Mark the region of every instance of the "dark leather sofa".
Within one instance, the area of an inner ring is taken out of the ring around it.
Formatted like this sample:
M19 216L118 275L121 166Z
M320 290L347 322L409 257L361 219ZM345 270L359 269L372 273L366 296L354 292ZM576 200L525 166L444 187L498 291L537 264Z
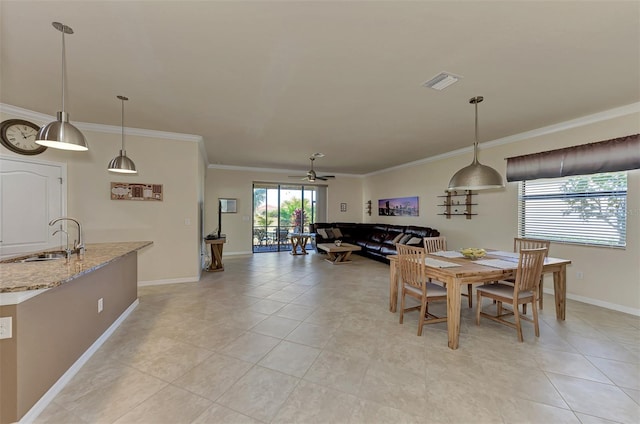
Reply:
M319 223L311 224L310 231L317 234L314 241L314 249L317 243L332 243L337 239L360 246L362 250L358 252L353 252L376 260L388 263L386 256L396 254L396 242L423 247L423 237L435 237L441 235L437 230L427 227L396 225L383 224L353 223L336 222L334 223ZM338 229L337 233L332 229ZM322 233L327 234L326 238Z

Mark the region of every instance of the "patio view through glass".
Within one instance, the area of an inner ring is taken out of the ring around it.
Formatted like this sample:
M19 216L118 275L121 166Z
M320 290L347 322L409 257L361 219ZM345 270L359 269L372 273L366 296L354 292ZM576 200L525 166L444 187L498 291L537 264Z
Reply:
M292 232L309 232L309 224L314 222L317 215L317 187L298 184L253 183L253 221L252 244L254 253L291 251L291 244L286 236Z

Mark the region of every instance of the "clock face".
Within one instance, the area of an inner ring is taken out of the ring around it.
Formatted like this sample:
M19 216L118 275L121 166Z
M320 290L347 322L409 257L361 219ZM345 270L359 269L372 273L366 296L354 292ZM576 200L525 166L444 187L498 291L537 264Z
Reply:
M16 153L28 155L33 155L41 153L45 151L48 147L35 144L36 136L39 130L39 126L24 120L13 119L2 122L0 132L0 140L2 144L10 150Z

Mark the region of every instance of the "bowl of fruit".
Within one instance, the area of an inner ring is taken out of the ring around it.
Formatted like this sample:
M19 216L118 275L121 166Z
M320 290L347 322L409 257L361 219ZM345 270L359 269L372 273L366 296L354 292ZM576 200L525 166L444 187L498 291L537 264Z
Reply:
M460 253L466 258L473 260L481 258L485 256L486 255L486 251L484 249L480 248L465 248L460 250Z

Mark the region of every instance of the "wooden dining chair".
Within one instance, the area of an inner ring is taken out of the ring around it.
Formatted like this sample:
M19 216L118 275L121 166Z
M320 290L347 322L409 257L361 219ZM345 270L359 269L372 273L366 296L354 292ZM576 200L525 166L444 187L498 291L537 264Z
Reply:
M548 256L548 251L550 247L550 241L546 240L525 238L514 238L514 242L513 251L517 253L524 249L530 249L545 248L547 249L547 253L545 257ZM539 287L538 299L539 305L539 309L542 310L543 308L543 291L544 279L542 275L541 277ZM523 307L523 312L526 313L526 303Z
M438 317L428 312L428 307L429 303L435 301L446 301L447 297L447 292L445 288L439 285L429 282L426 273L426 267L425 262L426 250L423 248L405 245L397 243L396 247L398 255L398 264L401 286L401 302L399 324L403 324L404 312L415 310L420 310L420 314L417 335L421 337L424 324L446 322L447 317ZM405 299L407 295L416 299L420 302L419 306L410 307L405 309Z
M534 323L535 335L539 338L538 307L538 290L544 262L547 252L547 248L539 248L535 249L521 249L514 285L502 283L484 285L477 288L476 325L480 325L480 317L482 316L516 329L519 341L523 342L521 318ZM482 300L483 296L497 301L497 315L492 315L482 311ZM519 313L518 306L527 304L532 303L533 319ZM511 304L511 309L504 312L503 303ZM514 315L514 322L508 321L503 317Z
M436 237L424 237L423 242L426 253L431 253L441 251L447 251L447 246L446 237L442 236Z
M423 243L427 254L440 251L447 251L447 246L446 237L442 236L436 237L423 237ZM472 284L467 284L467 293L460 293L464 296L468 296L468 304L469 308L472 308Z

